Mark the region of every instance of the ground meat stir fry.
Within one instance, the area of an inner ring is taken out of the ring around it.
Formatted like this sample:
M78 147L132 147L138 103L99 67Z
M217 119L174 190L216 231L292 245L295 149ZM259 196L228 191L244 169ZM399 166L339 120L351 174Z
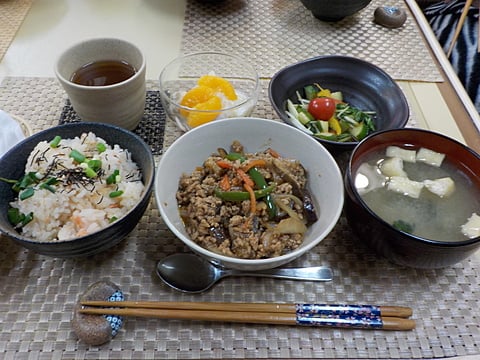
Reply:
M180 213L185 225L186 229L193 241L214 252L229 256L247 259L259 259L279 256L300 246L308 226L318 218L311 197L307 190L307 178L305 170L299 161L282 157L272 149L257 153L245 153L242 145L235 140L229 151L220 148L190 174L184 174L181 178L176 196Z

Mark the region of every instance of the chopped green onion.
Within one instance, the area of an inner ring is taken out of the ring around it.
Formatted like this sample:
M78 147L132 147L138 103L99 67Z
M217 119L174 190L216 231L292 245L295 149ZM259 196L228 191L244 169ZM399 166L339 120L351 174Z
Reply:
M27 224L28 223L33 220L34 214L33 216L33 212L28 213L30 214L24 214L24 217L21 224L23 226Z
M18 208L11 207L13 208L9 208L7 214L8 219L11 224L15 225L19 224L22 220L22 215L25 215L21 213L20 212Z
M19 198L20 200L24 200L33 196L34 194L34 189L31 187L29 187L27 188L19 194Z
M84 173L85 171L85 175L89 178L95 178L97 175L96 171L89 167L86 167Z
M18 180L3 178L4 177L0 177L0 181L1 181L12 184L15 184L19 181Z
M61 140L61 136L57 135L58 136L55 136L53 140L50 143L50 147L53 148L57 148Z
M31 221L33 220L33 212L30 212L30 213L26 215L20 212L18 208L13 207L8 209L7 213L7 217L10 223L15 226L19 225L20 227L25 225Z
M122 195L125 192L121 190L116 190L118 191L114 191L109 194L109 197L112 198L118 197Z
M82 163L84 162L86 158L85 157L82 153L75 149L70 152L69 157L73 158L77 163Z
M105 151L106 149L106 145L103 143L97 143L96 147L98 152L101 153Z
M89 168L90 168L96 172L101 169L102 165L102 164L101 160L95 159L90 159L92 160L88 160L87 164Z
M58 183L58 180L56 178L52 177L48 178L45 182L45 184L50 185L54 185Z
M37 183L39 179L36 172L29 172L26 174L13 185L12 188L14 191L19 192L24 189L25 189L31 185Z
M55 193L56 192L55 188L51 186L51 185L46 182L45 182L40 185L40 189L45 189L51 192L51 193Z
M112 174L108 176L106 180L107 184L113 184L117 183L117 176L119 176L119 170L117 169L115 170L114 170Z
M115 216L113 216L109 219L109 223L112 223L116 221L117 220L119 219Z

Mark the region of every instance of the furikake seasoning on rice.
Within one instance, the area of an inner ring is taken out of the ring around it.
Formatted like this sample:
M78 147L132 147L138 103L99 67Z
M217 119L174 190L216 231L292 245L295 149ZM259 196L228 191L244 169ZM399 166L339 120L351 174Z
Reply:
M228 256L249 259L259 259L279 256L300 246L309 225L317 220L317 215L307 187L307 172L298 160L283 157L272 149L255 153L246 153L240 143L235 140L229 151L220 148L190 174L182 174L176 196L181 217L192 240L208 250Z
M21 179L14 181L13 188L18 194L16 200L10 203L8 216L11 223L25 236L40 242L53 242L85 236L106 227L123 216L138 203L144 190L141 171L132 160L129 151L116 145L109 145L101 138L90 132L71 139L63 139L57 136L49 142L45 141L39 142L29 156L25 168L25 174Z

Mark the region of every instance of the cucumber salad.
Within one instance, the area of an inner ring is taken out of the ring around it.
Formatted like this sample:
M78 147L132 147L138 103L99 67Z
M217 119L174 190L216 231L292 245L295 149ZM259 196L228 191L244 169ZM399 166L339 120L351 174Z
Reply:
M331 90L322 88L320 85L315 83L304 87L304 95L297 91L298 104L288 98L286 113L291 120L293 124L301 130L315 137L326 140L342 142L347 142L360 141L376 129L372 119L376 112L371 111L363 111L356 108L343 101L343 96L341 92L332 92Z

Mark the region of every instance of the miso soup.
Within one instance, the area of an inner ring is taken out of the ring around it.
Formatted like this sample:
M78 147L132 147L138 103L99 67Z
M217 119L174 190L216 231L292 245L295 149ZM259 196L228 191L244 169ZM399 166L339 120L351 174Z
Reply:
M355 175L355 185L360 195L369 208L385 221L406 232L428 239L446 241L461 241L469 239L462 232L461 228L474 213L480 214L480 190L464 173L445 158L440 166L434 166L419 161L413 162L403 161L403 170L409 180L413 181L414 188L418 184L424 184L424 180L433 180L447 178L453 180L454 188L443 196L433 193L424 186L419 190L419 194L410 194L389 190L388 185L392 178L383 174L381 170L382 164L388 159L385 149L367 156L364 162L358 169Z

